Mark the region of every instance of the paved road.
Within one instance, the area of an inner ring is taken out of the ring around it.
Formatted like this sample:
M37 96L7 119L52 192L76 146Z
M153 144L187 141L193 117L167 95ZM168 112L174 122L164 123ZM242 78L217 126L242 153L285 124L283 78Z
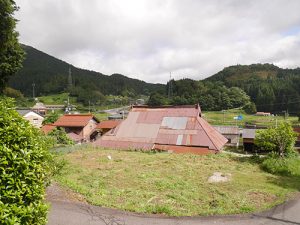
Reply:
M66 197L59 188L52 186L48 192L48 200L51 204L51 209L48 218L49 222L48 225L149 225L194 225L198 224L205 225L211 224L230 225L294 225L300 225L300 195L295 199L274 208L266 212L257 214L245 215L210 217L168 217L153 215L136 214L122 211L93 206L86 203L82 203L71 196Z

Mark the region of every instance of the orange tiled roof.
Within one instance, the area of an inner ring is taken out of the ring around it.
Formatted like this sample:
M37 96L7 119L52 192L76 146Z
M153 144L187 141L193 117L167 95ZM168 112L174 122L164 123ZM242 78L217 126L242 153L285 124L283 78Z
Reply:
M123 120L105 120L107 121L102 121L97 125L96 129L110 129L114 128L119 125L122 121Z
M64 115L57 120L54 124L55 126L62 127L82 127L86 126L91 119L93 119L99 122L97 118L96 118L91 114L72 114L68 115Z
M41 130L46 134L47 134L52 131L52 130L56 128L56 126L52 124L46 124L42 126Z

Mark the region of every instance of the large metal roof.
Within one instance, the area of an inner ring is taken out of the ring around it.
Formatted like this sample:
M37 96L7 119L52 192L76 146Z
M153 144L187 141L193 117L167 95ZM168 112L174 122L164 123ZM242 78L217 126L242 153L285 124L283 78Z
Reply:
M152 149L156 146L169 146L168 149L172 146L182 146L182 148L191 147L206 148L212 150L219 151L228 140L223 136L200 116L201 111L199 106L168 107L157 108L141 107L133 107L126 120L125 120L113 130L103 136L95 142L95 145L112 148L125 148L130 149L135 148Z

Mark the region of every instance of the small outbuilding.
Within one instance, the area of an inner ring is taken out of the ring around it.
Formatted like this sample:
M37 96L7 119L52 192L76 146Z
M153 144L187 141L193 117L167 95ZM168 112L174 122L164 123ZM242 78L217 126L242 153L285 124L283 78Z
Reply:
M245 151L249 152L253 152L254 150L254 142L256 131L256 129L243 129L242 135L244 150Z
M214 126L215 129L225 137L227 138L228 142L227 141L226 146L234 146L238 147L239 145L240 134L238 126Z

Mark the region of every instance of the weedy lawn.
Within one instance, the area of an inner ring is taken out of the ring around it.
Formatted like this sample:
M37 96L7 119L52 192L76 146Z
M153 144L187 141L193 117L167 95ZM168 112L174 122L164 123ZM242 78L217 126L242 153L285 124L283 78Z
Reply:
M182 216L228 214L243 213L264 210L282 202L300 189L300 177L284 177L272 175L262 171L253 159L247 158L238 158L224 154L203 156L187 154L148 153L128 151L106 150L89 147L84 147L67 153L60 152L57 156L57 160L62 160L66 163L59 175L54 178L61 184L83 195L90 204L130 211L149 213L160 213L172 216ZM226 183L217 183L211 184L206 181L214 172L231 173L232 180ZM108 159L110 155L112 159Z
M238 110L230 109L232 110L218 111L207 111L203 112L203 116L210 124L215 125L237 125L241 126L245 124L246 122L252 124L254 124L262 126L275 126L276 124L276 119L278 124L279 123L285 121L289 121L291 124L296 125L300 125L300 122L298 121L298 117L294 116L290 116L286 119L282 116L260 116L250 115L246 114L243 110ZM242 115L243 119L239 121L234 120L234 116L235 117L239 115Z

